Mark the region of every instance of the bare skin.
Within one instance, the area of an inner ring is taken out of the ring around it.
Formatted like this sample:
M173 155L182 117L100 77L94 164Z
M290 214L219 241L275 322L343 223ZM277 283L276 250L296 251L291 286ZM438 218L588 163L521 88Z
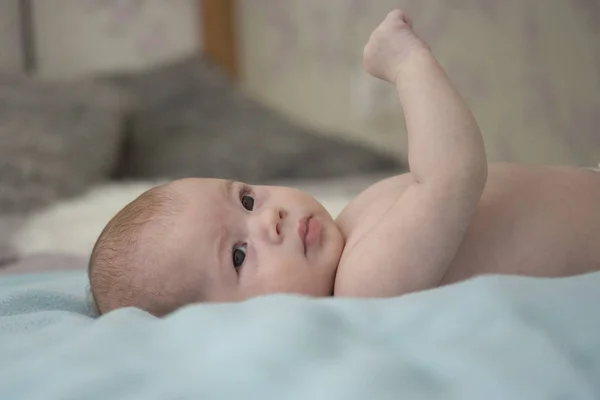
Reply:
M396 85L407 123L411 173L387 179L374 185L361 194L342 212L337 221L346 242L336 277L335 294L339 296L360 296L375 297L394 296L447 284L485 273L516 274L535 276L568 276L600 269L600 173L574 168L492 164L488 170L481 134L471 113L427 47L412 30L412 22L401 10L391 12L374 32L365 48L365 68L374 76Z
M439 282L431 282L431 287L453 283L481 274L506 274L545 277L558 277L575 275L600 270L600 173L571 167L555 167L506 164L491 164L486 187L460 246ZM365 191L351 203L337 219L338 224L348 238L345 249L345 258L350 255L354 244L369 232L389 207L406 189L412 182L410 175L400 175L378 183ZM389 259L388 263L392 269L397 265L397 260ZM376 264L369 264L367 268L377 268ZM338 277L343 271L341 265L338 269ZM393 242L393 237L380 244ZM432 248L438 244L431 242Z

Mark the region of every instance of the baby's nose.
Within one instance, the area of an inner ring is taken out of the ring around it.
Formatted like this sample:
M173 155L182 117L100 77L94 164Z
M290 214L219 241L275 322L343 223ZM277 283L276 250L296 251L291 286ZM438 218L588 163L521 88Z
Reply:
M282 229L283 221L286 215L285 211L281 209L275 208L268 208L263 211L260 217L261 230L266 238L270 241L274 243L280 243L283 238L282 233Z

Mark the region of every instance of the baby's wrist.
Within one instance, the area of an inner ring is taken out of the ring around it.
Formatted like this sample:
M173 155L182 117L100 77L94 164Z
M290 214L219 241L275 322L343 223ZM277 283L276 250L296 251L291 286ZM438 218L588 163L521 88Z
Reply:
M402 58L400 58L395 69L394 82L397 86L407 74L412 74L412 71L416 68L418 69L425 63L435 62L435 58L429 46L423 42L417 39L418 43L411 44L404 54Z

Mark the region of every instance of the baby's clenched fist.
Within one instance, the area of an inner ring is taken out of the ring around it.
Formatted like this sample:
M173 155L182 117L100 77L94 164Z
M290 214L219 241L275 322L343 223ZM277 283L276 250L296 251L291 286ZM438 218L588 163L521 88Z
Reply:
M396 84L401 66L414 51L420 49L428 49L427 45L417 37L412 28L412 20L402 11L397 9L390 12L372 33L364 49L363 56L363 65L367 72L377 78Z

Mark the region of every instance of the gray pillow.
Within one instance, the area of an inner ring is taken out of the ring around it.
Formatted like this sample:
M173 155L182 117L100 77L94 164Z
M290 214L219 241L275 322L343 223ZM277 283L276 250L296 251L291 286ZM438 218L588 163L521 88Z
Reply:
M285 179L315 179L375 172L385 170L403 171L403 164L394 158L357 143L323 136L288 121L280 115L253 101L228 81L222 73L201 57L194 56L162 67L135 74L109 78L129 91L136 100L138 108L132 116L130 136L120 165L119 176L123 178L176 178L188 176L203 176L231 178L249 182L266 182Z
M105 179L111 175L117 159L122 138L124 118L128 110L128 100L115 88L90 82L47 82L18 75L0 75L0 214L25 213L65 197L78 194L94 183Z

